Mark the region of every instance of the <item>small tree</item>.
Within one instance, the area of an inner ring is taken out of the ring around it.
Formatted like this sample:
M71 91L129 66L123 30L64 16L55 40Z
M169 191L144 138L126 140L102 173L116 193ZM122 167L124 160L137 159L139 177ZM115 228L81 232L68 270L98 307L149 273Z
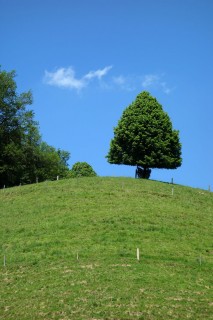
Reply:
M149 93L144 91L137 96L135 101L125 109L122 116L114 130L114 137L111 141L110 148L107 158L108 162L112 164L122 164L126 165L137 166L136 172L136 176L142 178L149 178L151 172L151 168L158 168L175 169L180 166L182 161L181 156L181 145L179 141L179 132L172 129L172 124L167 113L164 112L162 106Z
M96 172L93 170L92 166L85 162L76 162L73 166L71 170L70 171L70 177L92 177L97 176Z
M57 177L55 176L60 176L60 178L66 178L69 172L69 170L67 162L69 159L69 152L60 149L56 150L54 147L49 145L45 142L41 142L40 146L39 147L39 154L37 172L37 176L39 181L43 181L48 179L53 180Z

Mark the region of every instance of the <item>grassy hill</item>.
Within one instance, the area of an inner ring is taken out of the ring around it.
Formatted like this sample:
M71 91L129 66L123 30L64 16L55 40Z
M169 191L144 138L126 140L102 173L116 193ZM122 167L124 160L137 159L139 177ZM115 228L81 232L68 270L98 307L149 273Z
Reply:
M165 319L213 319L213 272L213 229L212 225L213 211L213 194L207 191L174 185L174 191L172 196L172 184L126 178L95 177L49 182L0 190L0 232L1 242L0 269L1 273L0 284L0 319L12 320L51 319ZM136 259L136 248L140 248L140 261Z

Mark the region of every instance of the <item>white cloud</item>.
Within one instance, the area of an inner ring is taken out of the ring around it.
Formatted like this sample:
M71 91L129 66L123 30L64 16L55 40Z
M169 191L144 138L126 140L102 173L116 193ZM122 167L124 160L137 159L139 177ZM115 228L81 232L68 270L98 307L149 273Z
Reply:
M113 83L117 86L119 86L122 90L131 91L135 90L135 80L137 80L133 77L127 76L129 77L126 77L121 75L119 76L113 77Z
M114 83L120 85L124 85L126 82L126 78L123 76L118 76L113 78Z
M103 69L99 69L95 71L91 71L83 77L85 78L83 79L86 79L90 80L94 78L96 78L100 79L108 73L108 72L112 67L113 66L108 66Z
M144 78L143 83L142 81L142 86L145 88L152 86L159 82L159 76L154 74L147 74L149 75L145 75Z
M172 93L171 92L172 90L164 80L163 82L163 76L165 75L153 74L148 74L143 77L142 86L142 87L146 89L146 88L153 87L161 90L166 94Z
M123 90L130 91L139 90L141 87L148 90L152 88L162 91L166 94L169 94L172 90L163 79L164 75L165 74L145 74L147 75L139 76L134 76L136 75L128 76L122 76L124 75L117 76L112 78L114 84L118 87Z
M74 70L72 67L64 68L60 68L55 71L56 72L51 72L45 71L44 82L47 84L63 88L67 88L74 89L78 90L78 91L87 86L92 79L96 78L99 80L108 73L108 71L113 67L111 66L104 67L106 68L95 70L97 71L91 71L89 72L81 78L76 78Z
M167 83L164 79L165 75L163 74L147 74L142 76L136 75L120 75L109 78L105 81L102 80L103 76L104 78L112 68L111 64L110 66L105 67L101 69L90 71L84 75L80 78L76 77L74 69L72 67L64 68L60 68L53 72L45 71L44 82L49 85L56 86L62 88L66 88L73 89L79 91L90 84L93 80L97 79L99 81L102 88L109 89L118 88L122 90L129 91L139 90L141 87L148 90L152 88L162 91L166 94L170 94L174 88L170 88Z
M84 79L78 79L75 77L75 73L72 67L68 67L70 68L60 68L54 72L50 72L46 71L45 72L44 80L47 84L59 87L75 89L79 90L86 86Z
M170 94L173 89L169 88L166 82L161 82L160 85L164 93L169 94Z

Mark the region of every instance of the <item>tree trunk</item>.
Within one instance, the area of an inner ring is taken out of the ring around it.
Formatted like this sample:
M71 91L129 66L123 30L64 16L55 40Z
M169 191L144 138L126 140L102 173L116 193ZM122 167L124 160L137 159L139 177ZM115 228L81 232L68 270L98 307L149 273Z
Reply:
M149 179L151 173L151 169L150 169L146 167L143 168L137 165L137 167L135 173L135 178Z

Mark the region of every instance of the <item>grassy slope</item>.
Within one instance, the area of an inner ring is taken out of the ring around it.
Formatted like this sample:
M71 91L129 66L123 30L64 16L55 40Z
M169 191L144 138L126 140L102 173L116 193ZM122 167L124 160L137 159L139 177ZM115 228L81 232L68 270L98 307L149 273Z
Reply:
M212 226L213 206L213 194L206 191L174 185L174 196L170 184L125 178L79 178L0 190L0 229L1 242L0 269L1 273L0 286L0 318L9 320L52 319L191 319L213 319L212 278L213 256ZM140 262L136 258L136 247L140 248ZM6 255L6 267L2 264Z

